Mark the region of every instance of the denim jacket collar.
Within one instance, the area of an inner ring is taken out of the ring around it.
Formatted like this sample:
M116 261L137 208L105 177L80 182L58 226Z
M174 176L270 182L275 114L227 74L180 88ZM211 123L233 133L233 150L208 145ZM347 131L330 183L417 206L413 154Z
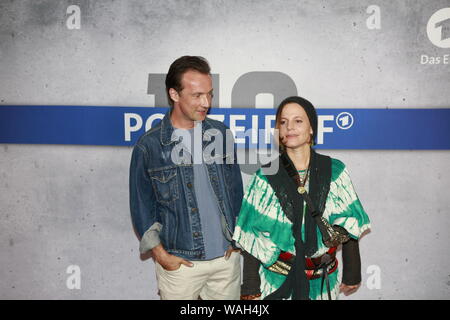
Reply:
M170 109L165 115L161 122L161 131L160 138L162 145L166 146L172 144L170 143L178 142L178 139L174 136L173 135L174 128L171 122L170 116L171 114L172 109L170 107ZM209 129L213 128L207 119L205 119L202 123L202 136L205 136L205 131Z
M173 137L173 133L174 129L171 123L170 116L172 109L171 107L168 112L165 115L161 122L161 131L160 138L162 145L166 146L171 144L172 143L177 141L176 137Z

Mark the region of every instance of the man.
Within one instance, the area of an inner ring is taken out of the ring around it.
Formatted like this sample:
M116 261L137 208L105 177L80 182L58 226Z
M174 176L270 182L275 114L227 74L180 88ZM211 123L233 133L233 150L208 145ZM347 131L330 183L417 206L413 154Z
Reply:
M159 291L161 299L239 299L240 287L240 255L235 248L232 238L243 195L241 174L236 160L233 143L231 152L227 152L226 143L230 141L226 126L220 122L207 118L213 95L212 80L208 63L203 57L183 56L172 63L166 77L166 91L171 108L159 124L141 136L133 150L130 169L130 205L133 224L140 238L140 253L150 250L154 259ZM205 151L212 142L224 148L215 148L207 162L204 158Z

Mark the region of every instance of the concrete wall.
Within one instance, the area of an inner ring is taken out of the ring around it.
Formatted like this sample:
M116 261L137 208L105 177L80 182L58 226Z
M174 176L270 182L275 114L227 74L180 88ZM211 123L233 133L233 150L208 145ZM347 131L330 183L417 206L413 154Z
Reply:
M436 11L450 6L447 1L170 1L0 1L0 104L83 105L136 106L155 107L155 97L148 93L148 76L152 73L165 73L173 60L184 54L203 55L210 61L214 73L220 74L220 89L216 94L222 107L232 107L232 87L242 74L255 71L277 71L288 75L296 85L299 94L308 98L319 108L402 108L429 107L446 108L450 106L449 65L431 58L444 57L450 50L433 44L427 34L427 22ZM128 169L132 148L64 145L27 145L1 144L0 149L0 299L158 299L153 262L138 254L138 242L132 228L128 206ZM363 285L357 294L344 299L450 299L449 245L450 175L448 168L450 153L446 151L321 150L346 162L359 196L372 221L372 231L361 240ZM80 10L79 30L74 12L66 9L75 4ZM271 98L254 103L264 107L271 107ZM433 130L417 123L417 130ZM449 26L443 25L443 34L449 34ZM250 176L243 174L245 184Z

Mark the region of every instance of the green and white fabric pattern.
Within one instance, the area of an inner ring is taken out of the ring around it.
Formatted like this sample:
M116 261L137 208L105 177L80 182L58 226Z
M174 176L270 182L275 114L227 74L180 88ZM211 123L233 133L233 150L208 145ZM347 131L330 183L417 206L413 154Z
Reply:
M292 232L292 224L283 211L276 195L263 172L260 168L251 179L246 189L233 239L238 242L241 247L263 263L259 271L261 279L261 292L263 298L279 288L285 280L285 276L270 271L266 268L274 263L278 258L280 251L287 251L295 254L294 240ZM337 225L346 229L354 239L358 239L364 231L370 228L370 221L357 196L345 166L342 162L336 159L332 159L332 173L330 187L323 216L333 225ZM310 299L316 300L321 299L328 299L326 285L321 293L322 278L310 280ZM337 299L339 294L340 271L336 271L329 276L332 299ZM317 227L318 250L312 257L317 257L326 253L328 249L323 243L321 233ZM304 239L304 229L302 235Z

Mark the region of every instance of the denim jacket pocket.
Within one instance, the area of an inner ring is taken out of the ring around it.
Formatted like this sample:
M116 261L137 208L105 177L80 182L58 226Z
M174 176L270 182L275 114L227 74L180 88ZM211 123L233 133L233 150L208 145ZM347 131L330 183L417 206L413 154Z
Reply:
M156 197L157 201L164 204L168 204L178 199L179 197L177 173L177 167L174 168L158 170L158 171L153 170L149 171L153 187Z

